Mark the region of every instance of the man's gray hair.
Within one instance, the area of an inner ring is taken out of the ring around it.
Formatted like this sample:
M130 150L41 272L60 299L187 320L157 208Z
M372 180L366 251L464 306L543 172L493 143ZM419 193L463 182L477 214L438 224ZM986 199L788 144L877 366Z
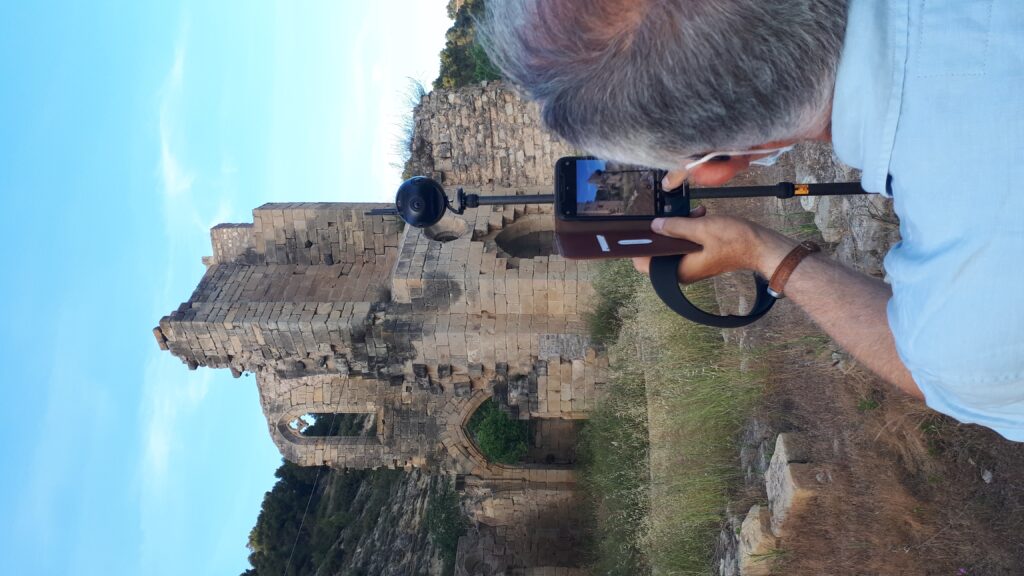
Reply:
M540 104L545 124L575 146L604 158L668 169L680 167L685 157L714 150L744 149L764 143L803 136L826 126L820 120L827 117L845 31L847 0L489 0L486 19L478 23L484 48L506 76Z

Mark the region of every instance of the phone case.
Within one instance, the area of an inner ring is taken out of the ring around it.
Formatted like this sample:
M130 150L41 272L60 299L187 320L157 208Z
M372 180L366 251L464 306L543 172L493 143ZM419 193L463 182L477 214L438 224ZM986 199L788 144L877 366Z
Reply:
M560 254L564 257L574 259L629 258L639 256L655 256L693 253L702 250L701 246L690 241L663 236L650 231L650 220L570 221L556 219L555 240Z

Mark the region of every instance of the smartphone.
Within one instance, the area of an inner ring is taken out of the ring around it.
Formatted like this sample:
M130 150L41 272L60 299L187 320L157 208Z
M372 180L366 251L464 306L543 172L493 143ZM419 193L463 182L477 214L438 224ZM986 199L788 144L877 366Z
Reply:
M701 250L701 246L689 241L658 235L650 230L651 220L660 217L689 215L689 198L684 194L665 193L660 184L665 171L616 163L588 156L562 158L556 163L555 224L555 238L560 255L573 259L621 258L692 253Z

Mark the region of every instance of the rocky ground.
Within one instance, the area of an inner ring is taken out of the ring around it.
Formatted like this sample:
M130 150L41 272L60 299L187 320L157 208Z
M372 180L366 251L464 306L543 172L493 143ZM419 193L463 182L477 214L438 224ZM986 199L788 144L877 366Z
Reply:
M722 532L721 574L739 574L737 551L743 521L752 505L767 505L764 477L780 432L798 432L807 447L803 457L815 487L807 506L789 519L783 539L774 539L758 570L771 574L988 575L1023 573L1024 553L1024 445L1009 442L988 430L955 422L907 398L856 364L789 302L782 300L762 322L724 335L730 343L747 351L767 375L765 400L747 427L739 460L747 481ZM830 255L856 269L881 277L882 258L890 245L898 240L898 223L887 201L878 197L824 199L719 201L709 203L709 211L749 217L792 235L824 242ZM857 174L833 161L828 147L814 146L796 150L789 161L747 176L745 183L856 181ZM719 302L729 311L737 311L749 301L747 276L716 281Z

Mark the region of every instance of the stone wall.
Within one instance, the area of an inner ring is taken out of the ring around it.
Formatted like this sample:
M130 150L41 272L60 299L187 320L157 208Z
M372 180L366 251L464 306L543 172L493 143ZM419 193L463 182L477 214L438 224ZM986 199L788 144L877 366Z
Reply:
M486 576L506 574L518 574L542 576L581 576L587 572L577 567L585 565L585 543L579 528L585 520L578 494L574 491L534 489L529 490L493 488L489 486L473 485L467 487L464 507L469 510L473 521L473 528L468 535L460 540L455 575L460 576Z
M432 177L446 184L483 187L551 186L554 182L554 164L559 157L574 155L576 150L543 128L536 104L527 101L504 82L490 82L453 91L434 91L424 96L414 114L415 128L410 165L412 174Z
M270 435L286 459L300 464L355 468L398 467L451 474L470 496L467 509L477 522L465 549L486 564L525 574L577 574L581 565L574 471L565 464L503 465L487 461L470 437L465 424L482 403L493 398L504 412L522 420L547 419L562 422L545 430L573 429L571 422L586 418L600 396L608 365L607 357L590 343L583 317L593 293L591 263L565 260L555 253L551 207L482 207L454 215L425 230L405 227L393 216L365 216L372 204L282 203L255 208L252 223L218 225L211 232L212 255L204 259L206 273L191 298L153 329L158 344L190 367L229 368L235 376L255 374ZM574 151L541 129L536 108L499 83L427 95L416 110L413 171L442 180L452 195L458 185L483 195L551 194L555 160ZM307 437L293 423L306 414L374 414L375 434L359 437Z
M217 367L256 374L270 433L286 458L304 465L326 464L343 467L412 466L540 484L573 482L571 473L508 469L489 465L462 430L482 396L498 396L499 404L518 418L582 419L592 408L606 373L607 359L589 344L581 313L592 292L589 263L570 262L553 253L523 257L503 251L496 237L524 220L532 234L551 216L543 210L482 207L450 220L441 242L438 230L405 229L400 236L394 217L364 216L369 205L293 204L265 206L254 210L254 224L216 227L212 234L214 254L206 274L190 300L159 322L157 341L191 367ZM380 422L377 438L304 438L287 424L303 414L373 412Z

